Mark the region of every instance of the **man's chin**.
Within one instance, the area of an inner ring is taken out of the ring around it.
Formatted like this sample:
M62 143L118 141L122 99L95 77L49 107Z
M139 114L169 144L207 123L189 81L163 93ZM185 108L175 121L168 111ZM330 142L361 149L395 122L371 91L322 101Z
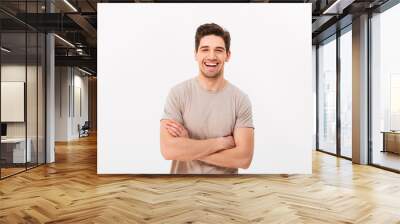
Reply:
M220 75L221 77L221 73L219 72L217 73L211 74L203 73L203 75L207 78L214 78L214 79L219 77Z

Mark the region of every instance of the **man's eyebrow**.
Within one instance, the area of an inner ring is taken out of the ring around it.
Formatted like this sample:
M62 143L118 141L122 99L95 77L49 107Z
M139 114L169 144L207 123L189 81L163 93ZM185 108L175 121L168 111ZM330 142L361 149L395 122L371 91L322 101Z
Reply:
M206 45L204 46L200 46L200 49L204 48L208 48L210 47Z

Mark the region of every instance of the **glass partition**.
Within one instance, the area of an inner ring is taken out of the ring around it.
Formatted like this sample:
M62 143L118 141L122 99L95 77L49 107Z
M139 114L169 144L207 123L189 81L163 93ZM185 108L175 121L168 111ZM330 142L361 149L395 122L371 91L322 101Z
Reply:
M324 43L320 44L318 48L318 111L318 149L327 152L336 154L336 84L336 37L334 36Z
M398 31L398 26L400 19L400 4L399 4L379 14L375 14L371 19L372 50L371 95L371 99L372 109L371 114L372 126L371 124L372 149L371 160L372 164L395 170L400 171L400 65L399 61L400 55L400 34Z
M340 120L341 124L340 126L341 130L340 133L341 145L340 150L341 156L352 158L352 37L351 26L341 34L340 39Z
M38 132L38 100L37 102L38 94L38 87L37 89L38 81L38 51L37 47L38 43L38 36L36 32L28 32L27 35L27 97L26 101L27 105L26 109L27 111L27 150L30 151L30 159L27 164L28 169L37 165L37 161L38 153L37 154L38 146L37 136Z
M37 79L37 103L38 101L37 110L37 126L38 130L37 137L37 146L38 148L37 153L38 153L37 157L37 161L39 165L45 163L46 158L45 151L45 98L45 92L46 94L45 87L46 87L45 80L46 82L45 75L45 69L46 61L45 63L46 58L45 45L46 43L45 34L41 33L38 33L38 61L37 68L38 72Z
M2 166L1 174L3 178L25 170L26 168L26 162L31 162L31 152L28 144L28 151L26 141L26 94L26 80L27 71L26 58L27 54L26 41L26 32L12 33L3 33L1 35L1 41L2 53L1 60L1 105L0 109L1 113L2 137L1 142L1 156Z
M45 48L46 40L44 34L27 23L22 22L14 17L23 16L25 12L32 13L44 13L44 9L45 1L0 1L0 7L7 10L13 10L13 13L7 14L0 11L0 45L1 49L0 60L0 91L1 95L0 100L1 141L0 148L0 177L1 179L39 165L45 163L45 61L46 57ZM33 16L32 19L38 18Z

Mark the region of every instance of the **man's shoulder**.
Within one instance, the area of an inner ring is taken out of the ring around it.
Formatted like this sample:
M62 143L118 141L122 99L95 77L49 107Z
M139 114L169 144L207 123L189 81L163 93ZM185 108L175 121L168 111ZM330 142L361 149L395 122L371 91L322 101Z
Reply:
M193 78L192 78L185 80L174 85L171 89L172 92L176 93L180 94L178 93L183 93L188 90L188 89L192 87L191 86L193 82Z
M243 98L247 98L248 96L243 90L234 84L230 82L229 83L230 87L231 86L230 90L231 89L232 94L240 99Z
M232 93L231 93L234 99L236 107L237 110L243 110L243 108L250 108L251 111L251 102L250 98L247 93L235 85L231 83L230 82L231 87L231 89L230 87ZM240 113L239 111L237 112Z

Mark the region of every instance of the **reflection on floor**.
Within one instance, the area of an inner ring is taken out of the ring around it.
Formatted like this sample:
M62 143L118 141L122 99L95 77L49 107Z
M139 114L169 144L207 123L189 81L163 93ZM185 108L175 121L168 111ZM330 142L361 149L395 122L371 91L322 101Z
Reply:
M25 166L25 164L17 164L19 165L11 164L7 164L9 165L2 164L3 167L2 167L0 171L1 173L1 178L5 178L6 177L26 170L26 167L29 169L36 166L36 163L29 163Z
M1 168L1 177L3 178L11 175L25 170L25 166L24 168Z
M373 158L373 164L375 164L393 169L400 170L400 155L395 153L389 152L374 151Z
M342 146L341 151L341 155L345 157L352 158L352 149L348 147L344 148Z

